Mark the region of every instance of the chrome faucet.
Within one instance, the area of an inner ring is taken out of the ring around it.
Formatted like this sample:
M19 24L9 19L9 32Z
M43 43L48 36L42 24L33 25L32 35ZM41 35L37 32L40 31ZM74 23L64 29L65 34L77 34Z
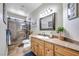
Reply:
M45 36L45 32L44 32L41 34Z

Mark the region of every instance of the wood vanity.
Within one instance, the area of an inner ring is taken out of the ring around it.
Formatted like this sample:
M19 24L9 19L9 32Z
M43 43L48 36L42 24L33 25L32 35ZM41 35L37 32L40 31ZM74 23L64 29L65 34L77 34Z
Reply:
M35 35L31 35L31 45L32 51L35 55L40 56L79 56L79 46L73 43L62 41L56 38L46 38L43 36Z

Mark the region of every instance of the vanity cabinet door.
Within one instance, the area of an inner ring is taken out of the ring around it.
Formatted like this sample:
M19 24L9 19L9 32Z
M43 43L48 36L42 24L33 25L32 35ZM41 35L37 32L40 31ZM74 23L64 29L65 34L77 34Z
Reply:
M38 45L35 41L34 48L34 54L37 55L38 55Z
M38 53L38 43L35 41L38 39L32 38L31 39L31 47L32 51L36 56Z
M45 43L45 56L53 56L54 54L53 48L53 44L46 42Z
M35 46L34 43L35 42L33 38L31 38L31 47L33 54L35 52L34 47Z
M31 47L33 54L34 52L34 41L31 41Z
M39 44L38 51L38 56L44 56L44 46L40 45Z
M40 56L44 56L44 41L40 40L37 42L39 43L38 50L38 55Z

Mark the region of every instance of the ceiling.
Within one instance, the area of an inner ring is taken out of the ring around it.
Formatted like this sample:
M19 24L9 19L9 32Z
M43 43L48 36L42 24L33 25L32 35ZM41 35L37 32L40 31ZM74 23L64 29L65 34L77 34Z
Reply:
M28 15L36 9L41 5L43 4L41 3L7 3L7 8L8 12L14 13L19 15L26 16Z

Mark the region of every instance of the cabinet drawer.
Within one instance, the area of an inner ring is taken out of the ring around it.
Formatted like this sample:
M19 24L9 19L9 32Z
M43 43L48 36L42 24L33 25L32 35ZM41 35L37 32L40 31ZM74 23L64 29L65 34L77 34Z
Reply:
M34 41L35 43L36 40L37 39L32 37L31 40L32 41Z
M32 37L32 41L36 42L40 44L44 44L44 41L39 39L35 38Z
M75 51L71 49L67 48L61 46L55 45L55 54L58 53L65 56L79 56L79 52Z
M44 56L44 46L43 45L39 45L38 50L38 55L40 56Z
M45 43L45 48L53 49L53 44L46 42Z
M41 45L44 45L44 41L38 39L38 43Z

